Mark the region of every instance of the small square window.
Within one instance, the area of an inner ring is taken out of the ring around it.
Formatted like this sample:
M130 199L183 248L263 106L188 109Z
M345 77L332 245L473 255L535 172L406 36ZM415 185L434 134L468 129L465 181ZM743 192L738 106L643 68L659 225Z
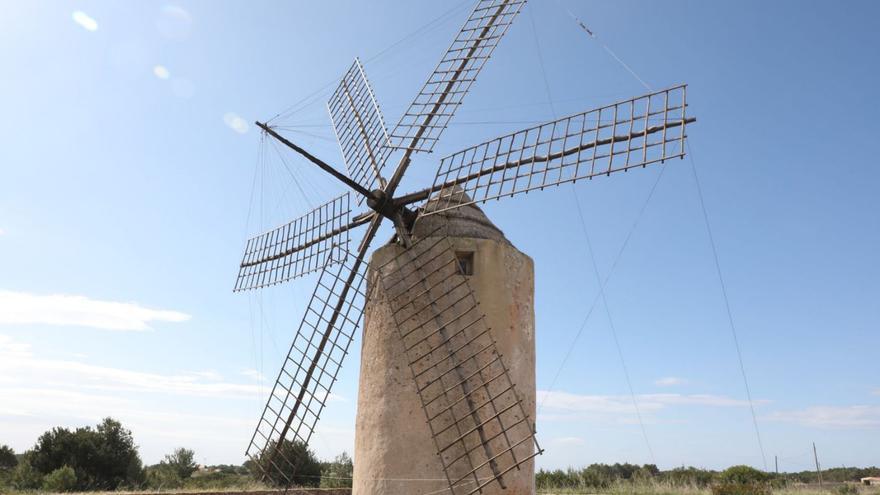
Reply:
M473 275L474 271L474 253L471 251L457 251L455 254L457 259L458 267L460 273L467 276Z

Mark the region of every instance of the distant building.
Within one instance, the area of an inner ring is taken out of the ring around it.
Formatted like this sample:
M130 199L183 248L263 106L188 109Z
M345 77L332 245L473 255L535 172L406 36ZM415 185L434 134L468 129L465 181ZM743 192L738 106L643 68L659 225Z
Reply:
M880 477L863 477L865 478L861 478L861 483L864 485L871 485L880 486Z

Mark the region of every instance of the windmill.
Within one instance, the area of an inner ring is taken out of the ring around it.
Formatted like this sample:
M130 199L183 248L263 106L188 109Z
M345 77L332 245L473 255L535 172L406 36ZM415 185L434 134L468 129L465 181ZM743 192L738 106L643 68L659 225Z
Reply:
M309 443L355 332L360 328L366 304L367 255L383 220L391 220L402 255L392 266L368 267L379 273L380 284L389 295L399 338L405 342L410 370L399 370L413 380L452 495L483 492L491 483L505 489L505 475L542 452L536 441L533 420L528 417L489 329L484 324L477 301L441 225L427 235L412 235L420 220L458 208L684 157L686 125L696 120L686 115L686 85L674 86L511 133L462 150L441 159L432 186L402 195L396 191L414 156L431 152L487 61L524 5L526 0L479 0L446 52L396 126L389 133L361 63L356 59L328 101L328 109L347 168L347 174L309 153L265 123L256 123L263 131L348 186L350 191L279 227L248 240L234 290L241 291L274 285L320 271L316 286L246 452L263 476L289 486L293 481L289 473L298 460L284 442ZM366 226L357 247L350 247L352 232ZM442 312L453 305L463 305L454 317ZM367 205L364 213L352 213L352 196L356 205ZM390 175L385 174L388 162L397 162Z

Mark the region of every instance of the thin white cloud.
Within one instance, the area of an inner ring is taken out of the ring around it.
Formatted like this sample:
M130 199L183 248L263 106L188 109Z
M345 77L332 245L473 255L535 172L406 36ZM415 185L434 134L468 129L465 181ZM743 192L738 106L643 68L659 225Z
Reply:
M7 291L0 290L0 324L38 324L88 327L109 330L134 331L148 330L150 322L183 322L190 319L190 315L177 311L145 308L136 303L132 303L98 300L79 295L66 295L62 294L40 295L23 292Z
M77 427L86 424L93 424L108 415L120 420L139 440L145 460L155 462L176 445L185 444L206 455L215 462L239 462L241 442L252 433L258 413L252 408L256 400L264 401L257 384L241 384L216 380L221 376L211 370L179 373L141 371L96 365L74 359L46 357L35 347L0 333L0 388L0 424L6 426L6 441L18 450L28 449L42 432L53 426Z
M0 423L9 426L7 440L19 451L29 447L40 433L53 426L73 427L95 423L108 416L116 418L133 431L141 447L141 453L149 463L154 462L176 445L182 444L210 446L211 455L223 455L219 460L234 461L241 446L241 441L252 433L255 421L249 414L233 413L223 409L206 410L195 412L179 404L146 400L141 397L112 393L101 394L90 391L81 391L49 385L14 387L0 387ZM204 439L213 439L206 443Z
M15 359L24 359L31 358L33 355L28 344L16 341L7 335L0 334L0 357L2 357L6 360Z
M654 381L655 385L663 387L668 387L682 385L686 384L687 380L677 377L670 376L668 377L662 377Z
M74 11L72 14L72 18L74 22L82 27L88 31L93 32L98 29L98 24L96 20L87 14L81 11Z
M537 403L541 410L560 412L574 412L627 413L633 410L631 401L628 397L620 396L583 395L557 391L537 391Z
M23 385L30 383L50 384L80 391L92 390L105 391L129 391L141 393L155 393L192 396L253 400L260 392L260 387L255 384L244 384L224 382L218 373L211 371L204 371L174 374L165 374L145 372L93 365L75 360L38 358L33 355L30 345L16 341L8 336L0 334L0 376L21 377L19 383ZM0 403L15 404L14 395L7 398L0 397Z
M162 65L155 65L153 68L153 73L156 77L160 79L165 80L169 79L170 73L168 69Z
M53 413L58 404L64 404L64 415L76 418L90 418L101 411L114 411L123 406L131 406L128 400L117 397L112 394L103 395L49 387L41 387L23 386L21 387L0 387L0 415L35 417L49 415Z
M541 411L546 413L541 415L544 420L560 420L573 419L586 414L603 415L613 415L619 419L624 420L620 415L633 414L634 410L631 397L627 396L597 395L584 395L558 391L537 391L537 403ZM675 406L728 407L745 407L749 405L748 401L718 395L700 394L643 394L636 397L640 410L643 414L651 414ZM766 404L767 400L757 400L754 404Z
M571 445L578 446L586 444L586 440L580 437L569 436L567 437L559 437L552 440L555 444L564 445Z
M799 410L777 411L764 417L765 420L793 423L809 427L837 429L871 429L880 428L880 406L857 405L849 406L812 406Z
M260 381L264 380L264 377L258 370L250 368L240 370L240 375L244 376L253 380Z
M664 406L671 405L691 405L713 407L746 407L750 405L747 400L733 398L721 395L703 394L691 394L687 395L677 394L647 394L639 396L639 401L656 402ZM771 401L760 399L752 402L757 405L767 404Z
M233 112L228 112L223 116L223 120L226 125L231 129L236 132L240 134L245 134L248 130L248 125L246 121L240 116Z
M201 371L191 372L192 375L202 378L210 380L218 381L223 379L221 375L217 372L213 370L207 370Z

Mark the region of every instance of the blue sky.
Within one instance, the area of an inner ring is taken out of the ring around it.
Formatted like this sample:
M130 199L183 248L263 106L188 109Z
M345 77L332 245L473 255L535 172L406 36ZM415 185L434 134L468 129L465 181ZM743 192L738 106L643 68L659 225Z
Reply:
M315 101L283 120L306 131L289 135L330 163L342 164L324 106L332 83L359 55L389 124L395 122L467 15L470 2L133 3L79 2L10 2L0 20L0 90L4 115L0 124L0 441L22 451L52 425L80 426L112 414L132 429L148 464L180 445L194 448L203 463L240 463L257 416L315 281L310 277L258 293L231 293L245 237L298 215L343 190L311 165L288 154L290 173L270 146L266 160L259 162L260 136L251 123L274 115L322 87ZM563 5L578 16L654 89L688 82L691 113L700 120L688 130L769 463L778 454L782 470L810 469L810 443L816 441L824 466L879 464L876 447L880 432L880 367L876 355L880 286L877 154L877 3L816 2L600 2L544 0L530 2L495 53L436 150L413 163L402 190L426 185L445 154L533 123L645 93L639 82L572 21ZM486 206L485 211L516 246L536 260L537 386L546 399L537 417L543 468L621 461L717 468L740 462L763 467L689 160L669 162L643 215L638 214L661 170L660 166ZM352 448L359 353L353 352L312 446L324 458ZM596 308L574 341L598 288L573 196L578 195L600 274L607 276L634 221L639 221L608 282L606 296L651 450L639 427L604 308ZM543 55L549 94L540 68L536 39Z

